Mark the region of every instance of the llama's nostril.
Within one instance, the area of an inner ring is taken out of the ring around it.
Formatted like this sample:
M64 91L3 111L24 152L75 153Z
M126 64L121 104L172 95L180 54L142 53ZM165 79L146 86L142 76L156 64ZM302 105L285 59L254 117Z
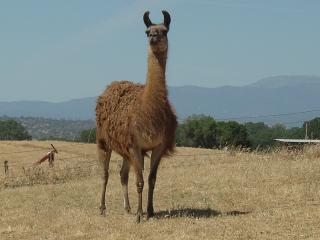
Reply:
M159 40L158 37L154 36L150 38L150 43L152 44L156 44L158 41Z

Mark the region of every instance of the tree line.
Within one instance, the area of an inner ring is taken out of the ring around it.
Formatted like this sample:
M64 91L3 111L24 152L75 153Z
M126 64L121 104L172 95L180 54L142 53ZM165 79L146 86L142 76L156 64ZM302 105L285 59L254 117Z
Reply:
M277 143L273 140L276 138L304 138L306 125L308 124L308 138L313 139L320 139L320 117L306 122L300 127L288 128L281 124L269 126L262 122L255 123L251 122L245 123L239 123L235 121L216 121L213 117L204 115L194 115L189 117L179 124L176 135L176 142L177 146L212 148L222 148L228 146L256 149L258 148L263 149L277 146ZM14 120L0 120L0 140L32 140L31 136L21 123ZM79 133L79 137L74 140L76 141L90 143L95 143L96 131L93 127L93 129L84 130Z
M235 121L217 121L212 117L204 115L194 115L189 117L179 124L176 135L176 142L177 146L210 148L223 148L227 146L257 149L257 148L262 149L277 147L277 142L273 139L280 138L294 138L298 139L305 138L305 132L306 124L308 124L309 133L308 138L320 139L320 118L315 118L310 121L306 121L301 127L287 128L285 125L277 124L270 126L262 122L255 123L251 122L243 123L239 123ZM79 139L79 141L95 143L95 129L90 129L81 132Z
M31 136L22 124L16 121L12 120L0 120L0 140L31 140L32 138Z

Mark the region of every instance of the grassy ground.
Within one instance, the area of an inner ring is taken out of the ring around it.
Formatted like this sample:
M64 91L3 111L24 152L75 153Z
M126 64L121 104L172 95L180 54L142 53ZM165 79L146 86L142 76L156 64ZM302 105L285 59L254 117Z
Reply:
M111 174L107 191L107 217L99 216L100 179L95 161L95 145L58 142L52 142L60 152L52 170L45 163L37 168L30 165L48 151L51 142L33 142L0 142L0 161L9 160L9 176L5 177L1 165L0 172L0 239L212 239L320 239L320 148L314 147L300 153L289 153L282 151L267 154L239 152L238 151L226 152L214 150L179 148L176 156L163 160L159 169L154 202L156 214L155 218L143 221L140 225L135 223L133 214L125 214L122 208L123 201L118 172L120 168L119 156L113 154L110 169ZM130 175L130 199L134 213L136 205L136 192L133 182L135 177ZM147 184L144 191L144 210L146 206ZM147 175L149 161L146 159L145 180Z

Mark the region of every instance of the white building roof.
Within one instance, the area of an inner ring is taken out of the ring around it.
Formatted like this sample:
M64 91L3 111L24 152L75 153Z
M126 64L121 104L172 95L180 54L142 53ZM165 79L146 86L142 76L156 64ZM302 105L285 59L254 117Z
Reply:
M273 139L276 141L290 143L320 143L320 140L316 139Z

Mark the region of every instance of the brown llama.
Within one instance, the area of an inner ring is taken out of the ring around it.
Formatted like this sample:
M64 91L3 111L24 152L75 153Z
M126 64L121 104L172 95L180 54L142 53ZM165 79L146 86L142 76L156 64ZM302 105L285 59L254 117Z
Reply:
M153 24L149 18L149 11L144 13L143 19L147 28L146 32L148 39L148 67L145 85L137 84L126 81L116 81L110 84L107 88L97 100L96 110L97 146L98 156L103 168L103 177L101 202L100 209L102 215L105 215L106 208L105 201L106 188L108 180L108 173L110 157L113 150L122 156L123 160L120 176L124 198L124 206L126 213L131 211L128 194L128 180L130 167L132 167L136 176L136 184L138 196L138 203L136 221L140 222L143 214L142 205L142 193L144 185L143 172L144 157L148 151L152 151L150 163L150 171L148 179L148 193L147 218L154 216L153 199L153 195L158 167L162 157L173 153L175 142L175 135L177 124L176 116L169 103L167 90L165 73L168 49L168 41L167 36L171 19L168 11L162 11L165 21L161 24Z

